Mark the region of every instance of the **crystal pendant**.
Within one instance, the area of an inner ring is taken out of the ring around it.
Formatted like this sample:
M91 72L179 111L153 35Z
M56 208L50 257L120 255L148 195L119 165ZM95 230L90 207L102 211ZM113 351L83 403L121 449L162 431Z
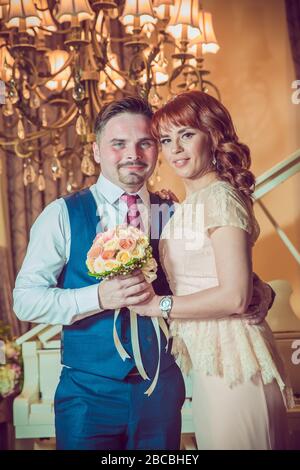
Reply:
M66 188L68 193L71 193L73 190L73 173L71 170L68 175L68 179Z
M43 127L47 127L48 123L47 122L46 113L46 109L44 108L42 108L41 113L41 117L42 125Z
M27 184L31 184L35 181L36 175L33 165L30 162L27 166L26 163L24 167L23 181L25 186L29 185Z
M39 108L40 106L40 99L36 92L33 91L31 94L30 99L30 108L35 109Z
M13 107L12 103L10 99L8 99L5 104L3 110L3 115L7 117L13 115L14 113Z
M56 179L61 177L62 175L62 168L61 163L57 157L54 157L51 164L51 169L54 181L56 181Z
M161 100L157 93L155 91L152 97L150 97L150 102L152 106L158 107L161 101Z
M87 131L87 129L85 121L82 115L79 115L76 122L76 133L79 135L86 135Z
M19 138L19 139L24 140L25 138L25 131L23 123L21 118L19 118L17 126L17 134Z
M81 169L82 173L88 176L93 176L95 173L95 166L91 160L88 155L84 155L81 164Z
M73 99L77 102L81 101L83 100L85 96L85 92L82 84L79 82L78 84L77 82L74 88L72 93Z
M8 93L10 101L11 99L12 104L16 104L18 102L19 98L18 92L17 91L14 85L14 81L11 81L9 85L9 91Z
M28 83L25 81L23 81L22 86L22 94L23 96L27 101L30 97L30 91L28 87Z
M44 179L43 171L41 170L39 170L39 173L37 181L37 186L39 191L44 191L46 188L45 177Z

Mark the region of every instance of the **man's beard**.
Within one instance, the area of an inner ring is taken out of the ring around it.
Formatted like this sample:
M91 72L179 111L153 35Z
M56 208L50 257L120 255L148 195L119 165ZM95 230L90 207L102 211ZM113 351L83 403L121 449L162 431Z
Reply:
M143 174L137 174L133 172L125 174L122 174L120 171L119 176L119 180L124 184L130 185L130 184L134 185L142 183L146 181L147 177Z
M129 172L124 173L121 169L126 167L122 167L118 169L119 179L123 184L131 185L135 185L143 183L148 179L147 168L146 166L140 166L145 170L141 173L138 173L133 171Z

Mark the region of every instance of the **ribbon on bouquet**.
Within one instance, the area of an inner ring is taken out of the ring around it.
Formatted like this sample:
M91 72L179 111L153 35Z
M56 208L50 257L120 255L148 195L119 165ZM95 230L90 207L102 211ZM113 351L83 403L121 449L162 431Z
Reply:
M136 367L141 376L145 380L150 380L143 365L140 349L138 333L138 329L137 314L130 308L130 318L131 336L133 355ZM160 327L165 337L167 342L165 350L167 351L168 347L169 334L167 326L162 317L151 317L158 344L158 361L155 375L150 387L146 390L145 394L149 396L151 395L155 388L158 380L160 367L161 355L161 346ZM120 313L120 309L116 309L114 314L113 335L114 343L119 354L123 361L131 357L124 348L118 335L116 325L118 317Z

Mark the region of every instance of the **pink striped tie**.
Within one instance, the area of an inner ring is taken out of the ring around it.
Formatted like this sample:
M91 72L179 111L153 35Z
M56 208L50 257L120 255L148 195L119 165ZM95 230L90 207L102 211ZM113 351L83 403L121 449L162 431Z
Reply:
M143 231L144 230L142 221L139 209L138 208L137 203L138 199L140 199L138 195L133 195L125 193L120 198L127 203L127 213L124 222L139 229Z

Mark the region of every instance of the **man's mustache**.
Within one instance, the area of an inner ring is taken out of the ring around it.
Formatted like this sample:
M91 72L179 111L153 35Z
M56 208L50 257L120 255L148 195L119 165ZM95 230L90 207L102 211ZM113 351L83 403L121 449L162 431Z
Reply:
M123 168L134 166L145 167L147 167L147 164L143 162L129 162L121 164L118 165L118 169Z

